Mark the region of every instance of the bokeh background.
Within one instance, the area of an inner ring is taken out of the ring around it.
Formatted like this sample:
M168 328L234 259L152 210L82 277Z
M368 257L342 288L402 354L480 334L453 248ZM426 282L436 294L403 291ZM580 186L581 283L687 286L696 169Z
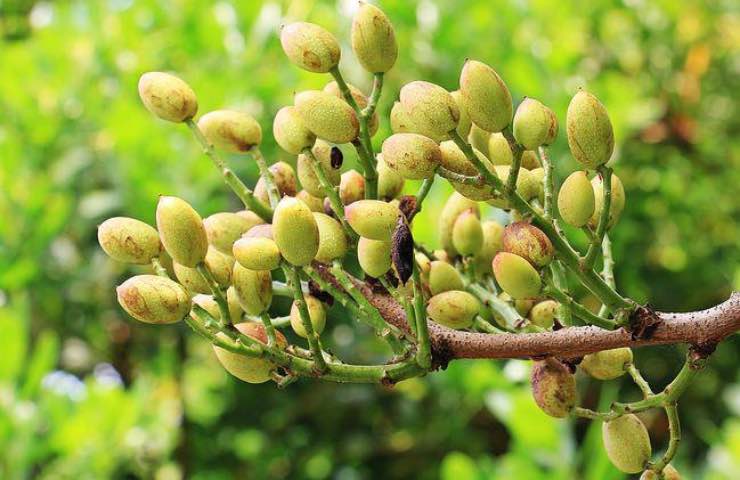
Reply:
M351 82L367 90L370 80L354 60L347 41L355 0L325 1L86 0L0 0L0 478L135 478L180 479L274 478L609 479L626 478L608 464L600 444L600 425L582 421L556 421L539 412L530 398L527 362L455 362L444 372L404 382L391 390L376 386L344 386L302 381L281 392L271 384L246 385L228 376L218 365L209 348L183 326L158 327L133 322L116 305L113 286L136 272L105 257L96 242L96 225L111 215L134 216L153 223L157 194L182 195L205 215L239 207L185 128L156 120L141 106L135 89L140 73L150 70L175 71L195 88L203 112L222 107L244 109L260 120L266 135L263 150L270 161L295 161L277 148L270 134L272 115L301 89L322 87L328 77L300 71L284 58L276 35L281 22L306 19L333 30L343 45L342 69ZM500 71L516 100L532 95L555 109L562 123L568 100L580 85L595 93L610 110L618 145L613 164L627 191L627 209L613 235L618 285L628 295L662 309L684 310L710 307L740 287L740 140L740 13L737 2L653 0L594 1L386 0L380 3L395 24L401 54L389 75L379 111L385 115L376 143L388 134L387 113L402 83L421 78L454 90L465 57L481 59ZM740 471L740 340L725 341L680 404L685 436L675 463L687 478L734 479ZM325 336L335 349L368 362L386 353L366 331L358 330L336 309ZM657 389L678 370L685 349L674 346L637 351L637 363ZM638 395L629 381L598 382L579 379L583 402L593 407ZM415 227L417 238L434 247L435 215L450 189L438 181ZM575 167L562 134L552 149L560 181ZM666 447L665 418L659 413L645 417L657 452ZM251 184L257 170L248 157L233 156L229 162Z

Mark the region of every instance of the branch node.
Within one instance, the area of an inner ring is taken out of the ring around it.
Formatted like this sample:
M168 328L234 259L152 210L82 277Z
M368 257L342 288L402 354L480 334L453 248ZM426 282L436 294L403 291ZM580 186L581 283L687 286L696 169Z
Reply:
M652 336L656 329L660 326L663 321L649 304L643 306L638 306L632 313L629 318L629 327L628 331L631 333L631 337L633 341L642 340L649 340Z

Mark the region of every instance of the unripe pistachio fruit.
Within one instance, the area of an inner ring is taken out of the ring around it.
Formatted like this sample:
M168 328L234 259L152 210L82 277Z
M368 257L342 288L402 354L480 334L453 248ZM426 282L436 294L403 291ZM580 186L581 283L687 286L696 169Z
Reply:
M595 201L594 190L584 171L577 171L569 175L563 183L558 194L558 209L561 217L566 223L575 227L583 227L591 218L595 209Z
M492 164L497 165L511 165L513 161L513 153L508 141L501 132L490 134L488 142L488 156Z
M296 22L281 27L280 38L283 50L292 63L305 70L316 73L326 73L338 65L341 55L341 51L338 41L329 31L315 24L304 22Z
M210 287L208 283L195 268L187 267L173 261L173 271L178 282L188 291L190 295L201 294L206 294L211 292Z
M274 240L266 238L255 237L253 238L242 238L235 242L233 248L233 253L234 257L238 263L247 268L253 270L272 270L278 267L281 259L279 248Z
M297 162L297 171L298 179L305 190L312 195L319 198L324 198L326 194L317 176L313 167L314 160L302 152L298 157ZM332 167L331 162L331 155L332 145L322 140L317 140L311 150L316 160L321 166L325 174L331 185L338 185L340 180L340 170Z
M378 177L378 197L385 200L390 200L396 198L401 192L405 183L404 177L388 166L381 153L377 155L377 163L376 165Z
M540 276L533 266L525 259L515 254L507 252L499 252L494 258L492 266L496 280L503 290L515 299L520 299L534 297L540 292L541 286Z
M536 196L538 191L538 186L526 168L520 167L517 178L516 185L516 190L519 195L528 200ZM487 201L492 206L503 209L510 209L511 207L507 199L499 192L493 192L493 198ZM505 185L508 181L508 177L511 170L510 166L498 165L494 167L495 174L501 179Z
M436 142L425 136L413 133L399 133L391 136L383 142L382 151L383 159L389 167L403 177L409 179L423 179L430 178L441 161L441 154L440 149Z
M198 122L198 127L209 142L218 149L233 153L239 153L246 152L261 143L262 137L261 127L253 117L246 113L230 110L216 110L203 115Z
M460 78L460 89L463 100L463 104L469 115L473 124L489 132L499 132L511 123L513 111L512 97L506 85L497 73L489 66L481 62L473 60L468 60L463 67Z
M389 241L396 224L400 211L396 205L377 200L359 200L345 207L345 217L352 228L361 236L374 240Z
M365 192L365 181L364 176L355 170L351 169L341 175L340 182L340 187L339 191L340 199L343 205L349 205L364 198Z
M552 109L545 107L547 113L549 118L549 126L547 135L543 145L552 145L556 139L559 131L559 126L558 122L557 117Z
M585 356L579 366L591 376L600 380L610 380L625 374L627 365L633 361L633 355L631 349L627 347L620 348L602 351L591 354Z
M324 203L323 199L314 196L303 189L296 194L296 198L306 204L312 212L324 212Z
M200 216L189 204L180 198L169 196L160 196L156 211L156 222L162 244L174 261L188 267L194 267L205 258L208 248L207 234Z
M612 126L606 109L595 96L583 90L580 91L573 97L568 107L566 119L566 124L568 143L571 151L576 160L587 169L593 169L608 162L613 152L614 146L614 136Z
M323 91L308 91L295 95L295 105L299 114L310 131L318 137L332 143L340 144L352 142L359 135L359 122L353 109L344 100Z
M481 225L483 233L483 243L481 249L474 257L476 269L481 274L492 274L492 261L494 257L503 247L503 238L504 226L493 220L483 221Z
M287 106L280 109L276 114L273 123L273 136L280 147L289 153L295 155L299 154L306 148L310 148L314 143L317 137L306 126L302 118L297 110L294 106Z
M350 94L360 110L364 109L368 104L368 98L360 89L351 84L347 83ZM323 91L343 100L347 101L344 95L336 81L332 81L324 86ZM379 127L379 118L376 110L368 121L368 131L370 136L374 136Z
M515 254L527 260L535 267L543 267L549 264L553 257L554 252L554 248L548 237L538 228L526 222L516 222L507 226L504 231L503 238L503 245L504 251Z
M273 180L281 198L285 196L295 196L297 192L297 185L296 176L292 166L286 162L280 161L270 166L269 170L272 175ZM270 205L269 195L267 190L267 186L263 177L260 177L254 188L254 196L266 205Z
M478 313L480 306L479 302L474 296L467 292L459 290L450 290L433 296L429 301L427 308L427 313L431 319L440 324L455 329L460 329L469 328L472 324L475 317Z
M662 472L662 480L681 480L681 476L679 472L670 464L665 466ZM639 480L661 480L658 473L653 470L645 470L641 475Z
M219 251L226 254L232 254L232 250L234 242L255 225L263 224L265 222L254 213L246 211L247 215L243 215L227 212L221 212L213 214L203 220L204 227L206 231L208 242Z
M384 241L372 240L361 236L358 242L357 250L358 260L363 271L368 275L375 278L381 277L391 268L391 245L390 241Z
M323 304L316 298L310 295L304 295L304 300L309 312L309 316L313 330L318 336L324 331L326 320L326 313ZM304 327L300 311L296 302L293 302L290 312L290 323L293 330L297 335L303 338L307 338L307 333Z
M554 325L554 321L557 316L559 306L558 302L551 300L545 300L535 304L528 313L528 316L532 324L549 330Z
M103 222L98 228L98 240L105 253L116 261L137 264L149 264L153 258L158 256L160 252L160 241L157 231L151 226L141 221L126 217L114 217Z
M652 453L649 435L646 428L640 419L635 414L626 414L602 424L602 439L608 458L616 468L625 473L638 473L643 470L649 460Z
M471 146L482 153L487 157L489 157L489 143L492 133L481 128L472 122L470 132L468 136L468 140Z
M352 48L360 64L371 73L384 73L391 69L395 63L398 55L398 48L393 27L390 21L383 11L368 3L360 2L360 6L354 17L351 32L351 40Z
M236 262L233 272L233 284L238 301L244 311L250 315L259 315L267 310L271 304L273 292L272 287L272 280L270 272L266 270L260 271L247 269Z
M274 241L273 230L273 226L270 224L261 224L253 227L244 234L242 238L253 238L257 237L273 239Z
M138 85L139 95L147 110L164 120L177 123L183 122L194 117L197 112L198 106L196 95L187 83L173 75L161 72L147 72L140 77Z
M548 112L548 109L542 103L535 99L529 98L525 98L518 107L514 116L513 123L513 133L514 137L518 143L528 150L533 150L544 144L548 138L551 127L552 118Z
M480 216L480 211L477 202L469 199L457 192L453 192L448 198L439 216L438 225L438 235L442 246L447 253L452 256L458 254L452 243L452 232L455 221L462 212L467 210L472 209Z
M609 212L609 219L607 224L607 228L613 227L619 219L625 207L626 197L624 187L621 181L616 175L612 173L611 178L611 200ZM603 181L602 176L598 175L591 180L594 193L595 206L593 214L588 222L591 227L596 228L600 218L603 206L604 194Z
M566 417L575 405L577 397L575 377L570 372L567 366L555 359L548 359L534 362L531 375L531 381L533 397L538 406L547 414L553 417L560 418Z
M154 275L138 275L127 280L116 289L118 302L129 315L142 322L156 324L168 324L180 321L187 315L190 309L190 297L182 286L167 278Z
M460 214L457 218L453 226L452 237L453 244L455 248L460 254L465 256L477 254L481 250L483 242L483 232L480 219L476 213L471 209Z
M436 260L431 262L429 270L429 289L433 296L447 291L464 289L464 284L461 276L457 269L447 262Z
M214 346L214 351L218 360L227 372L243 381L254 384L268 382L271 377L271 373L278 367L272 362L264 359L237 354L220 347ZM239 332L266 345L268 340L265 327L259 323L249 322L244 322L233 325ZM284 335L280 331L275 331L278 348L283 349L288 345L287 341Z
M220 309L218 304L212 295L198 294L192 297L193 304L196 304L207 311L212 318L217 319L221 319ZM236 296L236 293L233 287L229 287L227 291L227 304L231 321L237 324L241 318L243 312ZM190 316L193 316L192 311Z
M459 109L460 113L457 129L456 129L461 138L467 139L469 134L470 134L472 123L466 109L464 108L463 103L461 91L457 90L450 93Z
M275 209L273 217L273 235L281 254L289 263L299 266L308 265L314 258L319 248L319 230L312 211L301 201L293 197L286 196L280 201Z
M234 258L230 255L224 254L220 252L213 247L209 246L204 261L205 265L210 271L217 283L223 287L227 287L230 283L234 262ZM208 283L196 269L173 262L173 269L176 277L181 284L191 293L210 293L211 289Z
M330 263L335 259L341 259L346 255L348 247L347 239L344 230L338 221L326 214L313 212L319 231L319 248L315 256L316 260L323 263Z
M542 167L538 167L530 170L530 178L533 184L536 185L536 196L532 197L538 199L541 205L544 205L544 184L543 186L545 172Z
M471 176L478 175L478 170L467 158L454 141L445 141L440 144L441 160L441 165L447 169L460 174ZM485 183L478 185L472 185L450 180L450 183L457 192L472 200L479 201L489 200L495 196L492 186ZM488 159L479 151L474 149L474 152L478 158L489 171L494 172L493 166Z
M390 125L392 133L412 133L416 131L414 125L412 116L402 102L395 101L391 109L390 116Z
M458 106L451 94L443 88L430 82L420 81L413 81L403 86L400 92L400 101L406 110L413 115L413 132L428 137L436 142L440 141L448 137L449 132L456 129L459 121L460 113Z

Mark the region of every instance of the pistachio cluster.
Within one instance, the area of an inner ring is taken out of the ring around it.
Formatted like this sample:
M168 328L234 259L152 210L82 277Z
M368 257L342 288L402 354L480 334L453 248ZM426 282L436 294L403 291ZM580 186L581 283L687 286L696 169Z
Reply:
M245 207L237 212L216 212L204 219L187 201L173 196L161 196L156 211L156 229L140 221L119 216L105 221L97 230L101 246L114 261L152 265L156 275L137 275L118 286L118 302L131 316L146 323L163 324L183 321L212 343L217 360L234 376L251 384L273 380L283 386L301 375L339 381L372 381L390 383L423 374L443 364L432 349L430 329L468 330L492 335L552 332L581 323L611 329L627 325L635 304L615 291L608 230L614 226L625 206L625 187L607 164L614 150L614 135L607 111L594 95L580 89L571 100L566 116L567 144L580 169L568 175L558 191L546 147L558 141L558 115L539 100L525 97L514 110L513 96L501 76L483 61L467 60L461 70L458 90L452 91L424 80L404 84L390 112L391 134L376 153L373 141L381 122L376 108L385 75L397 61L398 49L392 23L379 8L361 2L352 24L351 46L360 63L374 78L370 94L346 82L339 69L341 53L338 40L321 26L298 21L281 27L280 40L287 58L299 68L332 77L323 89L296 92L292 104L278 109L271 130L278 145L295 160L268 165L259 150L263 135L259 122L245 112L219 109L196 118L198 103L195 93L181 78L155 71L143 74L138 88L144 107L163 120L186 124ZM647 469L642 478L678 478L667 457L650 464L651 446L644 424L631 411L674 404L676 392L653 394L634 366L630 348L618 348L575 358L539 358L533 365L531 379L534 400L545 413L558 418L573 415L603 420L603 444L612 463L623 472L634 473ZM335 303L353 318L370 326L395 354L392 362L375 366L347 365L325 349L321 339ZM646 395L644 401L633 407L597 413L578 406L576 369L598 380L611 380L629 372ZM438 215L439 250L429 250L413 239L410 225L437 177L448 180L454 190ZM221 152L251 157L261 172L253 190L240 181L221 157ZM568 287L578 281L603 304L598 314L577 302ZM390 319L372 298L377 291L405 312L405 321ZM563 232L561 221L589 239L588 251L578 253ZM289 311L278 317L271 303L278 294L294 300ZM360 171L344 168L342 148L356 149ZM422 181L418 194L403 196L408 181ZM352 275L347 264L356 256L362 275ZM603 271L593 269L600 256ZM279 330L290 325L292 336Z

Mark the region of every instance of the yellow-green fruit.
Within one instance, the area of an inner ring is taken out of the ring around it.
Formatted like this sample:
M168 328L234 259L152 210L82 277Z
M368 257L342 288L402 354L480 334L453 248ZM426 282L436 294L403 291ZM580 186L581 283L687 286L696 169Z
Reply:
M230 254L226 254L222 253L210 245L204 260L206 266L211 272L214 278L220 286L226 288L231 282L231 278L235 261L234 257Z
M364 178L360 173L353 169L342 174L340 180L340 187L339 191L340 199L343 205L349 205L364 198L365 192L365 182Z
M204 260L208 249L208 238L201 217L189 204L180 198L169 196L160 196L156 211L156 222L162 244L174 261L188 267L194 267L200 262Z
M609 214L609 220L607 224L607 228L613 227L619 219L624 209L626 200L625 190L621 181L615 174L611 174L611 200ZM591 180L594 194L595 205L594 212L589 221L589 225L596 229L602 212L604 195L603 180L599 174Z
M665 466L662 472L662 480L681 480L681 476L679 472L670 464ZM645 470L641 475L639 480L661 480L658 473L653 470Z
M429 270L429 289L433 296L448 291L461 290L465 287L460 273L449 263L440 260L436 260L431 262Z
M195 268L187 267L175 262L173 264L173 271L178 282L185 287L188 292L192 295L199 293L204 294L210 293L211 291L209 284L200 274Z
M460 174L471 176L478 175L478 169L468 160L466 156L454 142L455 141L445 141L440 144L441 160L441 165L447 169ZM472 200L478 201L482 201L490 199L495 195L491 186L484 183L480 185L472 185L449 180L450 183L457 192ZM494 172L493 167L488 159L478 150L474 149L474 152L478 158L489 171Z
M522 299L514 300L514 306L516 310L522 317L526 317L533 307L535 303L535 299Z
M539 294L541 286L540 276L533 266L526 260L518 255L507 252L499 252L494 258L492 266L496 280L503 290L515 299L520 299L533 297Z
M297 163L297 171L298 179L305 190L312 195L319 198L324 198L326 194L320 183L313 167L313 159L302 153L298 156ZM332 145L322 140L317 140L311 150L315 158L323 169L329 183L334 186L339 184L340 178L340 170L332 167L331 162L331 155Z
M540 101L530 98L525 98L518 107L514 116L513 123L513 133L514 137L518 143L528 150L533 150L544 144L548 137L551 126L551 118L546 107Z
M602 439L608 458L616 468L625 473L638 473L642 471L649 460L652 453L649 435L646 428L640 419L635 414L627 414L602 424Z
M361 237L358 242L357 250L358 260L362 269L367 275L377 278L385 274L391 268L391 245L390 241L384 241L372 240L368 238Z
M543 328L548 329L552 328L559 309L559 305L556 301L550 300L545 300L534 305L529 312L528 316L532 324L536 325Z
M241 320L243 314L243 310L239 302L236 290L233 286L229 286L227 290L227 302L231 320L235 323Z
M545 140L543 145L549 145L553 144L557 137L559 130L559 126L557 118L553 110L545 106L549 121L548 133Z
M361 236L374 240L389 241L395 228L400 211L396 205L377 200L359 200L345 207L345 217L352 228Z
M276 141L281 148L291 154L296 155L301 153L305 148L309 148L314 144L316 137L306 126L297 110L294 106L287 106L282 108L277 112L273 122L273 135Z
M271 173L275 184L279 192L281 198L284 196L295 196L297 191L297 184L295 172L290 164L281 161L274 164L268 168ZM260 177L254 188L254 196L266 205L270 205L269 196L264 178Z
M471 126L470 132L468 136L468 140L472 147L478 150L488 157L489 155L489 144L491 133L481 128L473 123Z
M329 31L315 24L304 22L296 22L284 26L281 30L280 37L283 50L292 63L305 70L316 73L326 73L338 65L341 55L341 51L338 41Z
M138 275L127 280L116 289L118 302L129 315L142 322L156 324L168 324L180 321L187 315L190 309L190 297L184 288L177 283L167 278L154 275Z
M499 132L511 123L513 111L512 97L506 85L497 73L490 66L478 61L468 60L463 67L460 78L460 90L462 94L463 103L473 123L488 132Z
M430 178L441 161L441 154L440 149L436 142L425 136L413 133L399 133L391 136L384 141L382 147L383 159L389 167L403 177L409 179L423 179Z
M566 417L575 405L577 396L575 379L567 367L557 360L553 359L534 362L531 377L532 392L535 402L545 413L553 417L560 418Z
M219 212L204 219L203 223L207 234L208 242L219 251L226 254L231 254L234 242L238 239L251 228L256 225L264 223L259 217L254 214L250 215L241 215L229 212Z
M177 123L191 119L197 114L198 104L196 95L187 83L173 75L161 72L147 72L140 77L138 87L139 95L147 110L164 120Z
M217 302L212 295L198 294L192 297L193 304L196 304L207 311L214 319L221 319L220 309ZM235 291L233 287L229 287L227 291L227 304L230 318L233 323L238 323L242 315L242 309L238 302ZM193 315L191 311L191 316Z
M457 128L457 132L460 137L467 140L469 134L470 134L472 123L469 116L462 103L462 96L461 91L457 90L450 93L459 109L460 115Z
M608 162L613 152L614 146L614 134L607 110L595 96L581 89L572 99L568 107L566 118L567 137L570 150L577 161L587 169L593 169Z
M278 267L281 259L279 248L274 240L266 238L254 237L256 238L242 238L235 242L233 248L233 254L236 261L246 268L253 270L272 270Z
M358 88L351 84L346 83L352 97L355 101L358 107L362 110L368 105L368 97ZM323 91L346 101L343 93L339 87L336 81L332 81L323 87ZM379 126L379 119L377 111L375 111L369 120L368 125L368 131L371 137L376 134Z
M475 317L478 313L480 306L479 302L474 296L467 292L459 290L452 290L434 295L429 301L427 308L427 313L430 318L436 322L444 326L455 329L460 329L469 328L472 324Z
M527 201L537 195L538 188L536 182L531 176L529 171L525 168L521 167L517 176L516 189L517 193ZM507 199L500 192L493 192L493 198L487 201L492 206L503 209L510 209L511 207ZM495 172L505 185L507 183L509 174L511 170L511 166L498 165L493 167Z
M483 242L483 233L480 219L473 210L467 210L458 216L453 226L452 237L453 244L455 248L460 254L465 256L477 254L481 250Z
M617 378L626 372L626 365L633 361L633 355L631 349L627 347L620 348L602 351L591 354L585 356L579 366L591 376L600 380L609 380Z
M495 256L503 247L503 238L504 226L493 220L483 221L481 225L483 233L483 243L481 249L474 257L476 269L480 274L492 274L492 261Z
M301 201L293 197L284 197L279 203L275 209L273 217L273 236L282 255L289 263L299 266L307 265L312 261L318 251L319 241L319 230L312 211Z
M198 122L198 126L208 141L218 149L234 153L246 152L261 143L262 137L261 127L253 117L245 113L231 110L216 110L203 115Z
M253 227L249 230L242 236L245 238L252 238L259 237L272 239L274 240L272 224L261 224Z
M303 189L296 194L296 198L306 204L312 212L323 212L324 208L323 207L324 203L323 199L314 196Z
M477 202L469 199L457 192L453 192L448 198L442 210L439 215L438 226L438 234L442 247L450 256L455 256L457 253L452 243L452 232L455 220L464 211L472 209L480 216L480 211Z
M378 154L377 157L378 189L378 197L385 200L390 200L396 198L402 191L405 182L403 177L394 170L389 167L385 161L382 154Z
M394 133L413 133L415 129L412 115L410 115L406 107L400 102L396 101L391 109L390 120L391 131Z
M314 217L318 227L319 233L319 247L315 257L316 260L323 263L330 263L335 259L340 259L345 256L348 248L348 244L346 236L342 227L338 221L326 214L313 212Z
M429 258L425 254L421 252L416 252L414 256L417 263L419 267L421 276L425 284L428 284L430 269L431 271L431 262Z
M353 20L351 32L351 44L356 57L362 66L371 73L384 73L391 69L395 63L398 55L398 48L393 27L390 21L383 11L368 3L360 2L360 6Z
M235 353L220 347L214 346L214 351L218 360L227 372L245 382L255 384L267 382L271 379L271 373L278 367L273 362L260 358L247 356ZM266 345L268 340L264 326L258 323L250 322L234 324L235 328L241 333ZM277 346L283 350L287 345L287 340L281 332L276 331Z
M460 115L458 106L451 94L443 88L430 82L420 81L413 81L403 86L400 92L400 101L408 113L412 114L413 132L430 138L436 142L440 141L448 137L450 131L456 129Z
M323 304L316 298L310 295L304 295L304 300L309 312L309 316L313 330L318 336L322 333L325 327L326 319L326 313ZM293 330L297 335L303 338L307 338L307 333L304 327L301 315L297 303L293 302L290 312L290 323Z
M98 240L105 253L115 260L121 262L137 264L149 264L153 258L158 256L160 252L160 241L157 231L151 226L141 221L126 217L114 217L103 222L98 228Z
M544 168L538 167L530 170L530 178L533 186L536 186L536 196L532 198L537 198L542 206L544 203L544 179L545 173Z
M535 267L543 267L549 264L553 258L554 248L548 237L538 228L526 222L516 222L507 226L504 231L503 240L503 247L504 251L515 254L527 260Z
M348 143L357 138L359 131L359 122L353 109L343 100L335 96L322 91L310 91L295 95L295 105L299 114L310 131L318 137L332 143L340 144Z
M513 154L507 139L505 138L503 134L497 132L489 135L488 146L489 158L492 164L497 165L511 165L513 160Z
M566 223L575 227L582 227L590 220L595 210L595 202L594 189L591 184L584 171L576 171L569 175L563 183L558 194L558 209L561 217Z
M536 152L532 150L526 150L522 152L521 161L521 166L529 170L540 167L540 163L538 158Z
M254 226L266 223L261 217L252 211L248 210L242 210L235 213L241 217L250 222L250 227L246 230L248 231Z
M236 262L233 272L233 284L238 301L244 311L250 315L259 315L268 309L272 300L272 280L270 271L260 271L247 269Z

